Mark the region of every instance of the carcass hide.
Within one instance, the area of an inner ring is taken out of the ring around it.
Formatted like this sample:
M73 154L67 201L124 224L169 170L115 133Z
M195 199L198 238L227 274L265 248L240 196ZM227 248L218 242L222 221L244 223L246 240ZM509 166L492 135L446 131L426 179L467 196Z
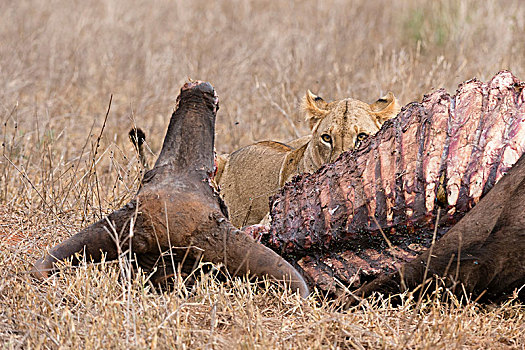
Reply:
M199 81L185 84L177 100L177 107L171 118L162 149L153 169L145 173L141 186L136 198L122 208L83 230L50 250L46 256L35 263L32 272L33 276L42 279L55 269L56 262L71 257L77 262L75 254L85 252L88 260L99 261L104 253L107 260L116 259L120 254L134 256L138 265L145 271L152 274L152 282L159 283L173 275L177 269L177 264L183 264L182 269L189 273L199 260L224 264L231 274L249 274L257 276L269 276L275 279L287 281L293 290L297 290L303 296L309 295L308 287L300 274L281 257L235 228L225 217L225 208L210 183L214 168L214 144L215 118L218 107L218 99L213 88L210 84Z
M408 104L397 117L385 123L380 131L352 152L342 154L336 162L325 166L312 175L300 175L284 186L271 202L271 229L249 228L250 232L259 232L261 241L293 263L299 265L312 284L327 292L338 292L337 284L354 289L384 273L392 273L400 266L414 259L431 244L438 208L442 208L436 233L439 239L485 196L522 155L525 148L525 86L509 72L502 71L485 84L474 79L460 85L455 96L451 96L442 89L425 96L422 102ZM463 240L483 242L483 236L477 234L477 227L471 226L464 234ZM525 252L525 240L514 242ZM523 263L515 261L521 274L524 274ZM503 250L494 254L506 254ZM513 179L516 184L522 179Z

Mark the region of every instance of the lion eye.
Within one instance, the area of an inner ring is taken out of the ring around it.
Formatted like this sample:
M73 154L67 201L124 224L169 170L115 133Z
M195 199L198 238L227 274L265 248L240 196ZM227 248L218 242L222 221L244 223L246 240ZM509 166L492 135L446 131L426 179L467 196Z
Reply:
M321 137L322 141L326 143L331 143L332 141L332 139L330 135L326 134L322 134Z
M360 141L364 140L368 135L365 133L359 133L357 136L357 140Z
M363 141L368 135L365 133L359 133L356 138L355 145L357 147L358 147L362 140Z

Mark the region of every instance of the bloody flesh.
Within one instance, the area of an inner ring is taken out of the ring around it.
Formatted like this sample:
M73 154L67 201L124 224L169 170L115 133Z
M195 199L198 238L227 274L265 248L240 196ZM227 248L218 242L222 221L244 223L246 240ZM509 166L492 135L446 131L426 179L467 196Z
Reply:
M335 291L338 279L343 285L357 287L381 272L393 272L400 264L412 260L431 244L438 207L442 207L437 233L438 239L480 200L525 152L525 86L509 72L502 71L485 84L475 79L461 84L453 97L442 89L425 96L421 103L412 103L403 108L397 117L385 123L380 131L354 151L342 154L336 162L328 164L311 175L300 175L284 186L272 200L271 207L272 222L269 230L252 230L260 233L262 242L292 262L298 264L312 283L327 291ZM394 247L390 247L381 230Z

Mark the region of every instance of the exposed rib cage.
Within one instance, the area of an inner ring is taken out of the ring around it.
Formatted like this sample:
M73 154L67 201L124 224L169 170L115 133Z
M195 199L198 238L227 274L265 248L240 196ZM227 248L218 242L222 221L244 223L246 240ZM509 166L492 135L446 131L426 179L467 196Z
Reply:
M430 244L438 206L443 207L438 233L438 238L479 201L523 154L525 150L525 86L509 72L502 71L485 84L474 79L460 85L454 97L442 89L425 96L422 102L408 104L396 118L384 124L381 130L353 152L343 154L334 164L328 164L312 175L299 176L289 183L273 198L271 231L263 233L262 242L292 261L298 263L320 288L333 291L334 276L345 284L359 285L366 276L393 270L398 263L411 260ZM390 250L380 231L379 226L397 249ZM440 190L447 195L437 195Z

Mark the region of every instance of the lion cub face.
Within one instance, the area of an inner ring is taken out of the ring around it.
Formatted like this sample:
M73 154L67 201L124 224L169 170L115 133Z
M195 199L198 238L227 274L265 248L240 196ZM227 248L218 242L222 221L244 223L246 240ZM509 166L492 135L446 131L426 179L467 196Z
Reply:
M303 107L306 113L306 119L312 131L312 136L304 155L304 171L313 172L326 163L333 162L342 152L354 149L367 137L376 133L385 121L393 117L398 113L400 108L394 95L390 92L385 96L370 104L350 98L331 102L327 102L320 97L315 95L308 90L303 103Z

